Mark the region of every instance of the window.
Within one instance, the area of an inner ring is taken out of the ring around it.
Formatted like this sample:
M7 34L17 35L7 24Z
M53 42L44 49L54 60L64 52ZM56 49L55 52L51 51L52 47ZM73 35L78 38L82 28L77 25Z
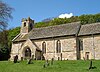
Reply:
M83 50L83 42L80 38L79 43L79 48L80 46L79 51Z
M56 53L61 53L61 44L59 39L56 43Z
M24 22L24 28L26 26L26 22Z
M42 50L43 54L46 53L46 43L44 41L42 44Z

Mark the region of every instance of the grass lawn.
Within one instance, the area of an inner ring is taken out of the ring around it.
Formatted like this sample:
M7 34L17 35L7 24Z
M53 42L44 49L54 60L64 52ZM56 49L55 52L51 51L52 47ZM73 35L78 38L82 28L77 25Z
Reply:
M100 72L100 60L93 60L93 66L97 67L97 68L89 70L88 70L90 62L91 61L87 61L77 60L79 61L75 60L77 61L54 61L54 63L52 66L51 63L48 67L44 68L43 66L45 62L46 61L33 61L33 64L27 64L27 61L23 61L18 63L13 64L15 63L8 61L0 61L0 72Z

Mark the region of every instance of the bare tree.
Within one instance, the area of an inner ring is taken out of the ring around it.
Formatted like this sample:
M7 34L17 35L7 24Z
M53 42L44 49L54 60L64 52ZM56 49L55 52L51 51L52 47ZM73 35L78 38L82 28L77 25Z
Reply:
M0 30L4 30L7 26L8 24L8 20L11 19L12 19L12 15L11 15L13 8L12 8L8 5L5 3L1 1L0 2Z

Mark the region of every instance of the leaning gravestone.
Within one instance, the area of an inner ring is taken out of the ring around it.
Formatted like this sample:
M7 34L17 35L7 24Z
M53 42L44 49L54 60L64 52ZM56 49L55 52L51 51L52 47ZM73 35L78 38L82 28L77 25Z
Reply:
M49 65L49 61L47 59L46 64L48 67Z
M92 69L92 60L90 61L90 65L89 69Z
M14 58L14 63L17 63L18 57L18 56L17 54Z
M48 65L49 67L49 61L47 59L45 63L43 66L45 69Z
M27 64L32 64L32 62L33 64L32 59L29 59Z
M54 58L52 58L51 62L51 66L52 64L53 66Z

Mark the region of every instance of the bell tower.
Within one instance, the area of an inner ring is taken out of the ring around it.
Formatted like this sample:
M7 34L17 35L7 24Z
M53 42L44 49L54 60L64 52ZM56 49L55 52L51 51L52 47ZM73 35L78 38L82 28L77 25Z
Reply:
M30 19L30 17L26 18L22 18L22 22L21 20L22 24L20 32L22 34L23 33L27 33L31 31L33 27L34 23L34 20Z

